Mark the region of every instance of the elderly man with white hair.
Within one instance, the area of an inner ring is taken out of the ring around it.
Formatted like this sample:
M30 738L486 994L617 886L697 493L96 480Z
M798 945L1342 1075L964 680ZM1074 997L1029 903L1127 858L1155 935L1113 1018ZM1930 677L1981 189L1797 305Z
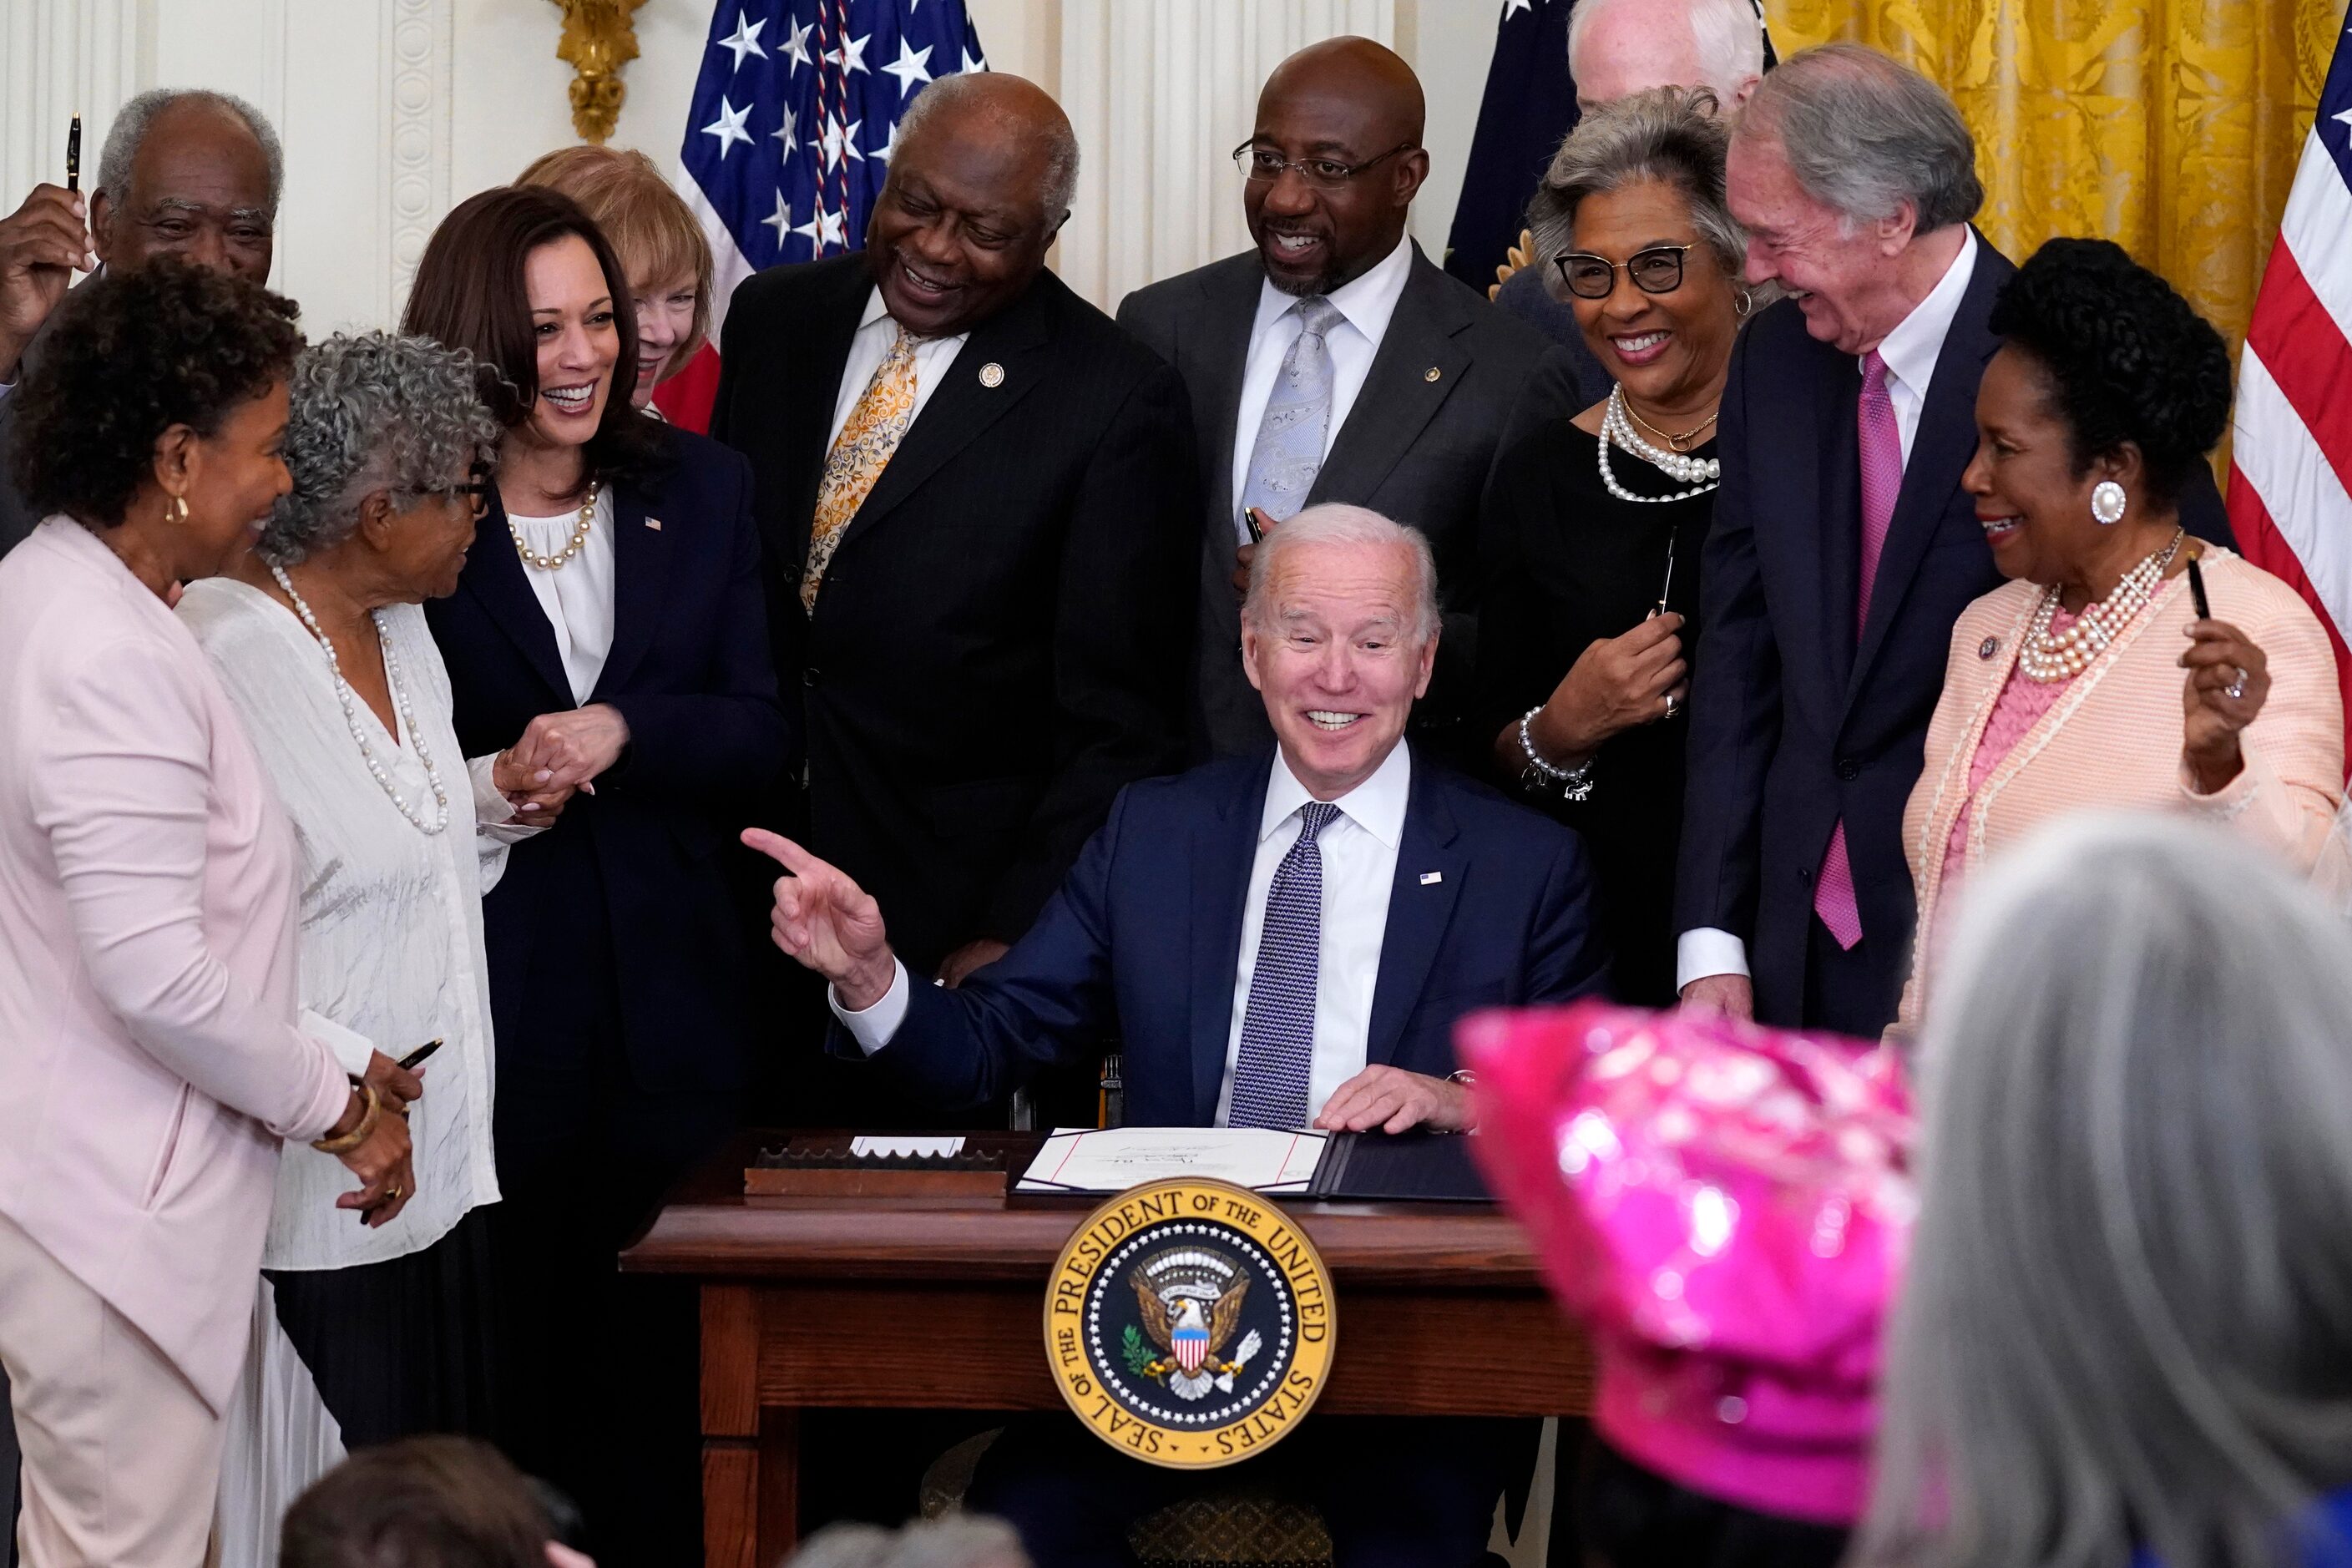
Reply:
M831 1003L858 1050L913 1096L943 1107L980 1106L1113 1032L1121 1037L1129 1121L1170 1126L1463 1130L1471 1113L1450 1039L1456 1018L1481 1006L1559 1003L1595 989L1604 970L1590 914L1587 858L1573 833L1445 770L1402 740L1410 707L1430 679L1440 626L1431 551L1420 533L1362 509L1328 505L1301 510L1256 552L1242 619L1244 668L1264 700L1276 746L1126 789L1029 933L957 990L911 984L872 896L795 844L755 828L744 839L783 863L772 921L777 946L832 982ZM1360 1421L1325 1417L1264 1461L1323 1508L1341 1568L1392 1563L1434 1568L1478 1562L1517 1433L1512 1423ZM1122 1561L1124 1523L1170 1500L1181 1478L1119 1456L1066 1418L1016 1424L982 1465L971 1504L1012 1520L1040 1563Z
M1687 788L1676 891L1677 983L1685 998L1776 1024L1874 1036L1895 1016L1912 934L1915 902L1901 828L1959 611L2001 581L1961 475L1978 451L1977 386L1999 342L1990 326L1995 298L2016 269L1970 226L1982 198L1969 132L1942 89L1884 53L1839 43L1794 55L1759 85L1737 125L1727 157L1727 205L1748 236L1746 280L1789 295L1751 319L1732 355L1717 425L1722 478L1702 567L1701 634L1694 663ZM2229 527L2209 472L2200 464L2179 502L2188 532L2227 544Z

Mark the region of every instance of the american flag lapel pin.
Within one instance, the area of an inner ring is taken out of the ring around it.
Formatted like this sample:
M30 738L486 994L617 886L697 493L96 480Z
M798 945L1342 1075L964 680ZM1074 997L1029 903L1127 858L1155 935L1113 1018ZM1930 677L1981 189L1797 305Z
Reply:
M659 519L649 517L646 521L645 526L648 529L656 531L661 531L663 524Z
M1439 871L1430 871L1420 874L1420 885L1428 886L1442 883L1443 879L1443 873Z

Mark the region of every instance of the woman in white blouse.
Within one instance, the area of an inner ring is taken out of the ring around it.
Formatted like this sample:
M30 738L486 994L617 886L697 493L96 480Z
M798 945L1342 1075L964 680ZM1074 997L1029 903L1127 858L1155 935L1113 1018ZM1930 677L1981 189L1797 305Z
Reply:
M507 843L561 811L561 794L529 795L519 765L504 757L465 758L451 726L449 681L418 604L455 589L499 427L477 396L472 357L425 340L373 333L330 339L304 352L292 375L284 457L293 480L254 549L229 575L191 584L177 608L242 717L294 827L299 850L300 996L350 1072L388 1078L407 1105L417 1178L415 1197L392 1224L366 1229L331 1205L341 1172L333 1158L298 1149L280 1162L245 1394L232 1420L221 1516L226 1562L268 1561L282 1506L350 1447L425 1431L488 1430L488 1232L472 1212L499 1197L491 1149L493 1059L480 898L503 868ZM428 1067L401 1068L429 1041L440 1041Z

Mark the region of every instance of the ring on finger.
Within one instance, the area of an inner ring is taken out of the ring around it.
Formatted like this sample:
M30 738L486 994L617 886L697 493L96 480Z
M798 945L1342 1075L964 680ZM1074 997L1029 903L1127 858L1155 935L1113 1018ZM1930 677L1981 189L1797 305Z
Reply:
M1676 716L1681 707L1682 699L1677 693L1667 693L1664 700L1664 718L1670 720Z
M2235 679L2223 689L2223 694L2231 699L2243 699L2251 673L2242 667L2234 667Z

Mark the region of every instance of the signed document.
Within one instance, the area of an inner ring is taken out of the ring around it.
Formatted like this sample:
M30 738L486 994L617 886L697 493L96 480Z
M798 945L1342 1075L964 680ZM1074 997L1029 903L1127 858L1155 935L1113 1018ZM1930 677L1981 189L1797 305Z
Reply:
M1268 1193L1305 1194L1325 1149L1326 1132L1297 1130L1138 1127L1105 1130L1057 1129L1046 1141L1015 1190L1023 1192L1116 1193L1142 1183L1178 1178L1215 1178Z

